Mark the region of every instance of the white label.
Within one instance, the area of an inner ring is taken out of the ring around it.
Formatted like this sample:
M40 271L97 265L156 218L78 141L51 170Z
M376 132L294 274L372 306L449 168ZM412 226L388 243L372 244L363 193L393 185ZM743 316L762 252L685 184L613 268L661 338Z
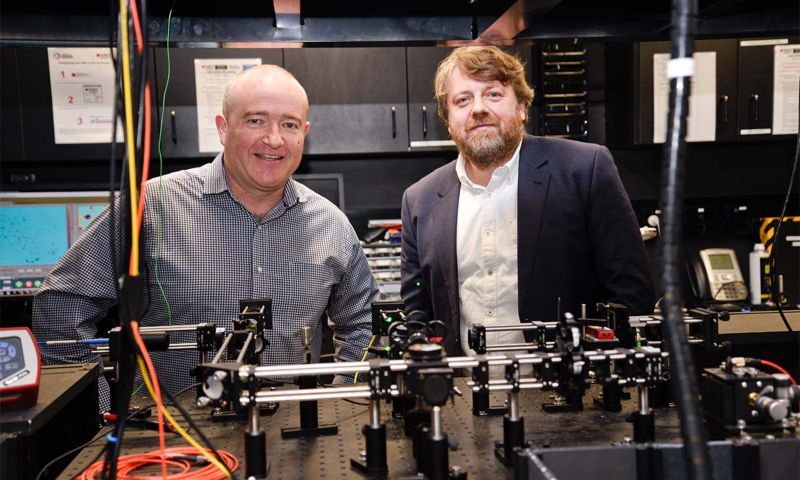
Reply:
M740 41L740 47L764 46L788 44L788 39L764 39L762 40L746 40Z
M195 69L196 95L198 135L198 147L200 152L216 153L223 150L216 127L215 116L221 113L224 90L228 82L241 72L253 66L261 64L261 58L250 58L248 59L194 59Z
M740 135L755 135L770 134L771 132L771 128L763 128L759 129L744 129L740 130Z
M788 134L796 134L798 130L798 82L800 82L800 44L774 46L773 105L773 135Z
M694 74L691 78L691 95L689 99L689 114L687 120L687 133L686 138L687 142L714 141L716 133L716 52L696 52L693 56L693 62ZM668 66L671 62L669 54L653 54L653 104L654 108L653 127L653 143L662 143L666 140L670 82L667 73Z
M111 143L113 127L112 121L115 84L115 75L111 57L111 50L107 48L47 48L53 113L54 144L72 144ZM124 140L122 122L118 122L116 142Z

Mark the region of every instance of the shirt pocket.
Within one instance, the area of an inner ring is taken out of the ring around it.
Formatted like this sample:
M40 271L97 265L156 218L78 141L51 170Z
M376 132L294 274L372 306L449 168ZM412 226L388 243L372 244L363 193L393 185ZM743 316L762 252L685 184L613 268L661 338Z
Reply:
M296 300L295 307L305 315L309 315L313 318L319 318L325 310L331 294L337 282L337 278L333 269L323 264L316 264L301 262L290 262L288 272L288 283L294 291L294 296Z

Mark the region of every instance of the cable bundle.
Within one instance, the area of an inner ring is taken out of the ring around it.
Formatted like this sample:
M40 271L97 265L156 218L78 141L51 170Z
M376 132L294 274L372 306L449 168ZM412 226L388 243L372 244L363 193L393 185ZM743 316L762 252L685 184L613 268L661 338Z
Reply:
M176 473L172 473L163 478L170 480L215 480L227 478L227 473L219 469L214 465L206 462L205 457L209 452L187 447L168 448L163 452L166 460L162 462L162 452L158 450L142 454L134 454L121 456L118 461L117 474L117 479L121 480L149 478L160 478L158 477L146 477L134 472L147 466L167 464L180 470ZM83 480L94 480L102 472L103 462L99 461L89 466L79 478ZM239 462L235 456L225 451L219 451L226 467L232 471L237 469ZM203 464L207 463L202 468L192 470L193 465Z

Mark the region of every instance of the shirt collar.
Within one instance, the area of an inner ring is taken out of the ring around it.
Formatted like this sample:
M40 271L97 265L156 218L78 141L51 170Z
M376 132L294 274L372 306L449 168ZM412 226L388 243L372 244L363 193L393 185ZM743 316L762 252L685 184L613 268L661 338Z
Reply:
M520 149L523 141L520 141L509 161L495 169L490 180L490 184L508 178L513 177L518 170ZM486 188L473 182L468 176L466 170L466 163L460 152L456 162L456 170L457 176L461 185L471 188Z
M223 159L223 155L221 152L213 161L207 175L203 190L203 194L219 194L227 191L231 193L227 180L224 168ZM304 203L307 199L307 194L298 188L296 181L289 179L285 186L282 200L286 207L290 207L299 202Z

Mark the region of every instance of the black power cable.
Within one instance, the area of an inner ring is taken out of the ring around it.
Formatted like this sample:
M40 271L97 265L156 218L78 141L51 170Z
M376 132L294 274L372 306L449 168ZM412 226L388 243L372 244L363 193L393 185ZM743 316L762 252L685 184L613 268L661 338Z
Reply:
M684 446L683 451L688 478L695 480L710 478L710 466L704 427L699 412L699 393L692 356L683 326L682 301L680 288L683 194L686 148L685 135L689 104L690 82L693 68L692 59L697 7L697 0L672 0L671 58L669 71L670 81L670 96L667 139L663 157L661 186L662 236L659 254L662 263L661 286L665 293L661 305L670 358L673 386L680 416L680 423Z
M771 292L772 300L775 304L781 319L790 335L794 337L796 333L792 328L788 321L782 308L778 280L778 275L776 265L777 252L780 244L780 234L781 226L784 220L794 184L800 158L800 129L798 129L794 159L789 181L786 196L781 211L775 233L774 240L768 261L770 266ZM800 334L797 334L797 347L798 363L796 373L797 377L800 378ZM800 98L800 81L798 87L798 98Z

